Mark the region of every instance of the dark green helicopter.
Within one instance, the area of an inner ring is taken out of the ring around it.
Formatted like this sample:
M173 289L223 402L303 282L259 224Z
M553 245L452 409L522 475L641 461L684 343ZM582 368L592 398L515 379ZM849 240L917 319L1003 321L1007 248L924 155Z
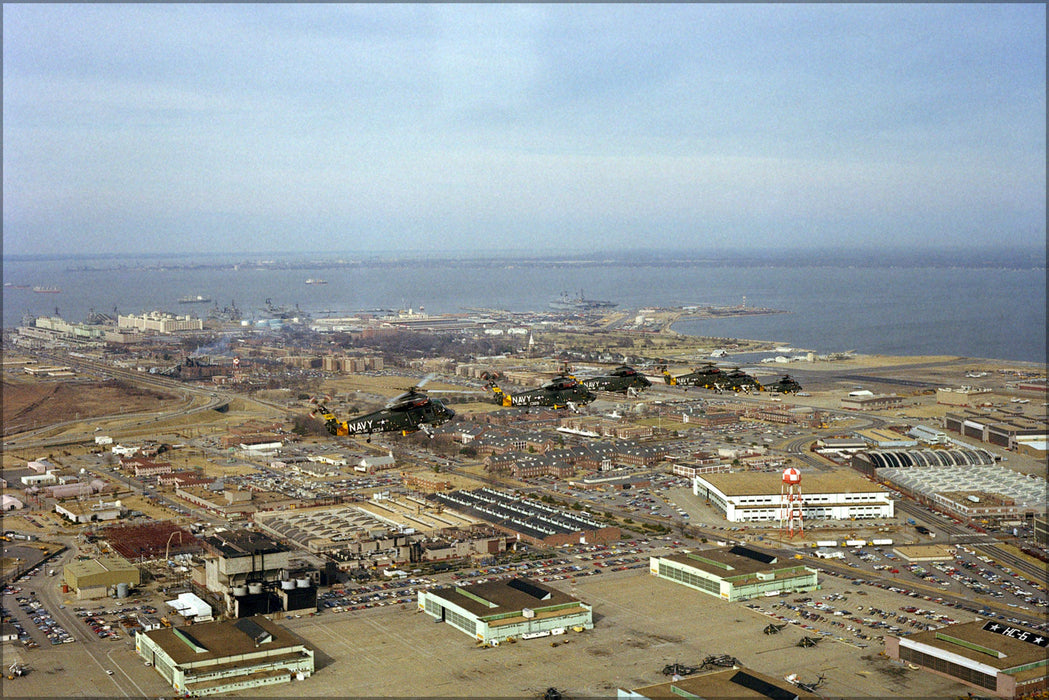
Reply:
M723 382L724 373L712 362L707 362L703 366L696 368L688 374L674 376L669 373L667 365L660 366L666 385L698 386L709 389L714 389L716 383Z
M787 394L796 394L802 390L802 386L787 374L776 382L769 384L762 385L762 390Z
M698 386L720 393L727 391L743 392L758 391L762 390L762 385L753 377L737 368L730 371L723 371L712 362L709 362L687 374L675 376L670 374L666 365L661 367L665 382L669 385Z
M453 418L456 413L438 399L430 398L422 388L428 378L389 401L383 409L343 421L338 420L334 413L327 408L315 398L310 401L318 406L310 415L314 418L318 413L324 421L325 427L330 434L337 436L346 436L360 434L367 434L369 443L373 432L401 432L403 436L416 431L421 431L431 438L434 436L433 429Z
M625 365L616 368L608 375L586 378L580 380L585 387L593 391L621 392L630 395L635 395L640 391L652 385L651 381L636 369Z
M578 406L585 405L595 400L597 396L569 373L566 366L555 378L536 389L526 390L513 394L504 392L494 381L499 377L498 373L483 376L487 381L486 387L492 391L494 402L506 407L537 406L577 410Z

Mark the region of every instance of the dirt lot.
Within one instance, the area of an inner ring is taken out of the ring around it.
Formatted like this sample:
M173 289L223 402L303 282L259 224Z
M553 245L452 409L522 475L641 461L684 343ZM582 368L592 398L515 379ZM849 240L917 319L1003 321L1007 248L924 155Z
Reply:
M2 386L2 402L3 432L5 436L38 426L43 426L69 420L122 413L157 411L175 406L179 398L153 390L145 390L118 380L110 380L103 382L77 382L46 380L13 380L5 377Z

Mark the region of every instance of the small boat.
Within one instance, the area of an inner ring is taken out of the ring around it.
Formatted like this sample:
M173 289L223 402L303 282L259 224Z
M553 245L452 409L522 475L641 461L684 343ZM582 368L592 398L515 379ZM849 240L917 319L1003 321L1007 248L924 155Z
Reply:
M182 304L193 303L206 303L211 302L211 298L200 295L194 296L188 296L182 297L177 301Z
M32 290L36 293L60 293L61 289L57 287L49 286L35 286Z

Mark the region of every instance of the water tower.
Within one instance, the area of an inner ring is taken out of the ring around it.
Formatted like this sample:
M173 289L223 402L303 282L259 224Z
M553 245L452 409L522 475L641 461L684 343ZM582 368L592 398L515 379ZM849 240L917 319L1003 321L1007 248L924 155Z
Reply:
M803 515L802 511L803 503L800 485L801 479L800 471L792 466L783 471L781 489L781 503L780 512L781 528L786 530L788 537L794 537L795 531L803 533Z

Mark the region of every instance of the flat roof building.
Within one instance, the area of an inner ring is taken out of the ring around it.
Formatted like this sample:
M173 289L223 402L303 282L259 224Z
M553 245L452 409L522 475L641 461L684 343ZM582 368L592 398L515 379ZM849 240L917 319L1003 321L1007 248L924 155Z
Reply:
M1013 698L1032 695L1036 692L1047 689L1047 670L1049 666L1049 634L993 620L978 620L901 637L889 635L885 637L885 653L890 658L917 665L932 673L953 679L1004 698Z
M764 595L810 591L819 588L817 571L796 563L780 564L777 557L739 545L692 552L686 552L650 558L650 574L679 583L716 597L730 601L743 600Z
M303 679L314 673L314 650L299 636L261 615L232 621L209 622L190 626L153 630L136 635L136 653L147 662L180 694L195 696L247 690L252 688L288 682L295 678Z
M838 470L831 472L804 472L800 483L802 516L804 520L815 519L849 520L853 519L892 518L894 513L894 502L887 491L850 470ZM782 480L780 472L771 472L741 472L698 474L693 480L693 493L704 498L725 514L729 522L784 521L786 509L782 492Z
M576 627L593 629L592 606L562 592L527 578L519 577L504 581L494 581L481 584L418 591L418 609L440 621L448 623L480 642L497 643L513 638L528 639L530 635L545 636L555 631Z
M122 583L132 586L139 586L141 578L139 569L123 557L114 555L81 561L74 561L63 566L63 582L81 598L104 597L107 593L108 589Z
M804 700L820 698L816 693L803 690L793 683L748 669L735 667L677 679L669 682L642 687L632 690L618 689L617 700L641 700L647 698L654 700L667 700L711 698L729 698L773 700Z

